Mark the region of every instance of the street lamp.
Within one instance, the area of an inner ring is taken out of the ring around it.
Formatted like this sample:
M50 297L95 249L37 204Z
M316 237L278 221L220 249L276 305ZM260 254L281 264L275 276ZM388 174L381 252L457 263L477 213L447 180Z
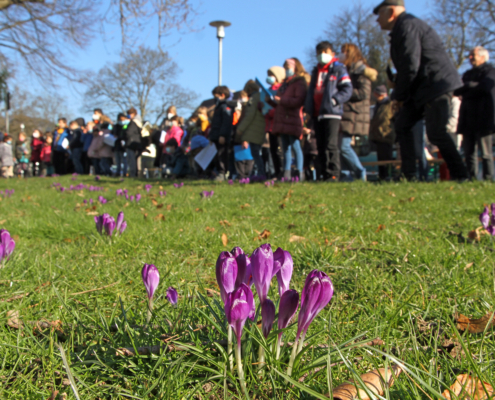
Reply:
M214 21L210 23L210 26L218 28L217 29L217 37L219 41L219 66L218 85L221 86L222 84L222 65L223 39L225 36L225 28L231 26L231 23L227 21Z

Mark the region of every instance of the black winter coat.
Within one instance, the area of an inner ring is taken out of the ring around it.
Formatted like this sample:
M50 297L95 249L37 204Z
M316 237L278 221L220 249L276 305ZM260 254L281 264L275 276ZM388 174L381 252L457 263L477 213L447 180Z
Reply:
M226 101L222 101L216 105L212 119L210 132L209 136L209 140L214 141L218 141L220 137L224 137L227 143L229 142L232 134L233 122L233 115L232 108L228 105Z
M459 119L457 132L463 134L482 132L487 136L495 132L495 68L490 64L486 63L478 67L475 67L465 72L462 78L464 86L455 91L455 95L462 96L462 101L459 114Z
M127 127L126 132L126 138L127 136L126 144L126 148L135 151L140 151L143 149L142 142L141 133L141 129L133 119Z
M400 101L412 100L418 108L438 97L462 86L457 70L448 55L437 32L423 21L410 14L404 13L399 16L391 34L391 57L397 71L393 99Z
M82 136L83 134L82 130L78 128L72 131L71 132L71 137L69 143L69 147L71 150L79 148L83 148L84 144L82 140Z

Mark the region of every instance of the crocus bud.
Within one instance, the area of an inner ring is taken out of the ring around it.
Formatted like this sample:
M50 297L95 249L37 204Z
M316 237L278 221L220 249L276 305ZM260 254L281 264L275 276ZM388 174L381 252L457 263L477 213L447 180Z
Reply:
M166 295L167 300L173 305L175 306L177 304L178 300L178 294L175 288L171 287L170 286L167 290Z
M153 265L145 264L142 270L142 277L147 293L149 299L153 298L154 293L159 283L160 278L158 269Z
M1 228L0 233L0 260L9 259L13 252L15 248L15 242L11 237L10 233L6 230Z
M118 233L122 234L123 233L122 226L125 221L124 220L124 214L123 212L119 212L119 215L118 213L115 229L116 229ZM125 231L125 228L124 229Z
M244 252L243 249L239 247L234 247L231 252L232 256L236 258L240 255L245 253Z
M121 226L119 231L120 235L122 235L126 229L127 227L127 223L128 222L124 221Z
M238 270L236 282L236 288L240 286L241 283L245 283L248 287L252 286L252 274L251 261L247 254L243 253L237 255L236 259ZM236 249L240 248L234 248L233 253Z
M227 302L227 295L233 292L235 288L235 284L237 277L238 272L238 268L236 260L231 253L227 252L222 252L219 257L216 264L216 274L217 282L219 286L222 299L225 305Z
M302 331L305 334L311 323L321 310L328 304L332 297L334 292L333 285L329 277L324 273L315 269L307 277L303 291L301 301L301 308L298 319L298 331L297 336L299 336Z
M278 327L279 330L285 329L290 323L292 319L297 311L299 303L299 293L295 290L287 290L281 297L279 306Z
M254 251L251 257L251 264L253 279L261 304L266 300L271 280L273 276L272 272L273 270L273 253L270 244L265 244L254 250Z
M484 211L483 212L480 216L479 218L481 223L484 228L484 229L488 229L490 222L490 213L488 207L485 207Z
M102 234L103 230L103 226L104 218L105 214L100 216L95 216L94 218L96 225L97 232L100 234ZM91 199L90 200L91 202Z
M139 202L140 201L142 196L140 195L142 194L136 194L135 198L136 202Z
M238 343L241 341L242 331L246 321L250 314L254 306L254 300L253 295L249 287L242 283L241 286L228 296L228 300L225 308L228 322L236 334Z
M106 213L107 217L104 221L103 226L106 234L110 237L112 237L113 233L113 232L115 229L116 224L114 218L107 214Z
M492 212L491 219L491 225L495 226L495 203L492 203L491 206L491 214Z
M275 317L275 306L273 302L268 298L262 305L262 309L261 313L262 317L262 332L265 338L267 338L272 328Z
M290 287L290 283L293 271L293 260L291 255L288 251L278 248L274 253L274 265L273 274L277 276L279 295L282 296Z

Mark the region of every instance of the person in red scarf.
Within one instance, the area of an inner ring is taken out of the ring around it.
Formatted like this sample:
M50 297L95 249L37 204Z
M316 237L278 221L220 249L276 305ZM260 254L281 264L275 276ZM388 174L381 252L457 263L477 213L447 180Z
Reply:
M313 117L314 121L320 167L325 181L339 181L341 168L340 161L339 130L343 112L343 105L351 98L353 89L351 80L345 66L336 59L332 44L327 41L322 41L316 47L318 62L312 73L311 81L306 99L305 112Z

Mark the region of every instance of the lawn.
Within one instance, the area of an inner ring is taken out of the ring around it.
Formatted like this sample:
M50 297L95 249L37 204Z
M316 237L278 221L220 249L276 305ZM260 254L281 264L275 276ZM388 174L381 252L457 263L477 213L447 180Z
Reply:
M15 189L15 194L0 201L0 228L8 230L16 241L15 253L0 271L0 399L48 399L55 389L75 400L74 385L80 399L244 399L235 369L229 372L225 343L227 328L215 275L215 263L220 253L240 245L248 254L265 242L291 252L295 264L291 287L301 293L306 276L315 268L326 273L332 280L336 291L330 304L318 315L309 329L304 350L297 358L291 380L286 375L291 348L284 345L280 361L273 358L274 331L265 343L256 324L248 321L244 330L242 356L249 396L258 399L320 399L340 384L376 368L400 365L403 372L383 397L391 399L435 398L452 385L459 374L469 374L495 386L495 329L489 324L480 334L456 328L458 314L477 319L495 310L495 260L491 238L483 233L471 241L468 234L481 226L478 218L485 205L495 202L494 185L483 183L320 184L236 185L186 181L180 189L167 182L102 179L99 183L86 176L0 181L0 190ZM97 234L93 216L105 213L115 216L123 210L128 226L123 236L110 239ZM156 265L162 277L155 295L152 322L146 325L147 299L140 273L144 263ZM54 183L64 186L83 184L102 187L104 191L74 190L61 191ZM116 189L129 189L129 195L143 194L139 204L116 195ZM176 287L180 297L176 308L165 297L168 286ZM297 328L297 316L284 334L283 342L293 342ZM258 346L267 346L267 362L259 372ZM278 305L277 283L274 278L268 296ZM199 195L204 190L215 190L208 200ZM97 199L101 194L108 202L101 205ZM154 186L147 194L146 183Z

